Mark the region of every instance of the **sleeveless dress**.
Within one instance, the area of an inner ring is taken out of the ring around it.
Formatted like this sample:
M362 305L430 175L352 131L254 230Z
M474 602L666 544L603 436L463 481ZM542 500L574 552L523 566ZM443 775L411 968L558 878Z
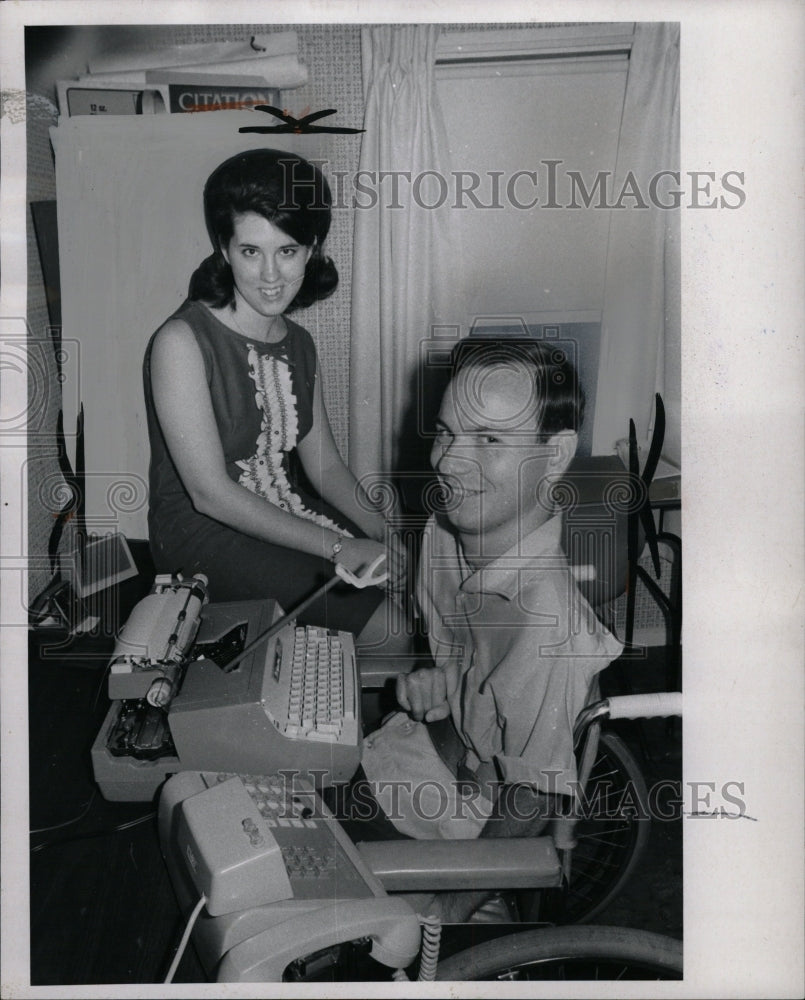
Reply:
M285 317L287 335L277 343L256 342L224 325L202 302L187 300L171 318L184 321L192 331L201 352L228 475L237 483L286 511L342 533L362 538L364 532L307 488L295 448L312 427L312 406L317 367L315 346L308 331ZM158 573L206 574L212 602L274 598L287 613L334 574L330 561L254 538L196 511L170 456L156 414L151 385L151 358L154 335L147 346L143 370L145 399L151 455L149 475L149 540L156 569ZM376 587L359 590L340 584L300 615L299 621L359 633L384 596Z

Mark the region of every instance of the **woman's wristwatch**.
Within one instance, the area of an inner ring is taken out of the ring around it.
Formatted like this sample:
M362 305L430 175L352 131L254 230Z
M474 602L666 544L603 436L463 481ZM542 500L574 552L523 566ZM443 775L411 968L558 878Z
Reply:
M342 540L342 536L337 536L336 540L332 546L330 558L332 562L336 563L338 554L340 553L343 547Z

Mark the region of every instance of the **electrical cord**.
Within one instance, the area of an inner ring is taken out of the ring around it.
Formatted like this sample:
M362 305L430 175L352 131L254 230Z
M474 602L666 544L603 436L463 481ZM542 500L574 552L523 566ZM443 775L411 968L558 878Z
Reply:
M87 815L97 796L97 788L94 789L90 798L83 810L78 816L64 822L30 830L29 833L33 835L44 833L63 828L78 822Z
M63 828L78 822L87 815L95 801L98 789L95 788L89 800L80 814L73 818L64 822L43 827L36 828L29 831L29 835L35 835ZM111 663L109 663L103 669L91 706L91 711L93 714L98 705L103 686L111 667Z
M435 981L439 955L441 934L441 923L438 917L431 914L420 919L422 927L422 945L420 961L420 967L418 981Z
M69 820L48 826L36 828L29 831L29 835L35 835L63 828L74 824L78 822L86 816L94 803L99 789L95 788L92 793L91 797L79 815ZM111 662L104 667L91 704L91 712L94 713L97 708L104 685L111 668ZM47 845L41 845L36 849L42 849L40 848Z
M422 939L418 982L430 982L435 980L438 964L442 927L440 919L434 915L423 916L419 914L419 921L422 928ZM391 979L396 982L406 982L410 980L404 969L394 969Z
M30 853L32 854L53 846L69 842L95 838L109 835L129 829L148 821L156 817L156 812L153 811L135 819L108 829L93 831L68 837L59 838L52 840L46 841L31 848Z
M167 974L163 982L166 983L171 983L186 949L191 933L200 913L207 901L206 895L202 893L191 914L186 924L182 937Z
M104 668L101 674L101 677L93 701L91 711L94 713L97 708L102 690L108 675L111 671L111 659Z

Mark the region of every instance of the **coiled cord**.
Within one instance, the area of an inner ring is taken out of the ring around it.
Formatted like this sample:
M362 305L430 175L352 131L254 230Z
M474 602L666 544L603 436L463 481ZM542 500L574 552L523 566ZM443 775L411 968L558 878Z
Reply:
M439 918L432 915L424 916L420 915L419 920L422 927L422 940L418 981L427 982L435 980L439 957L441 934L441 922ZM398 982L407 982L409 979L404 969L395 969L392 974L392 980Z
M435 980L439 956L441 933L441 923L438 917L430 915L420 919L423 930L422 945L418 981L431 981Z

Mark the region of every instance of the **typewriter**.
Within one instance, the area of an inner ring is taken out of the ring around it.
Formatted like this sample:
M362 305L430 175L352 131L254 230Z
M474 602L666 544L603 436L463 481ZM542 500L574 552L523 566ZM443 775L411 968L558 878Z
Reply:
M109 666L108 693L112 703L91 750L94 775L105 799L115 801L149 801L168 775L187 770L262 773L289 769L320 788L350 779L359 765L361 749L360 694L353 639L350 633L288 623L251 649L252 643L282 617L275 600L209 603L205 577L182 578L158 575L151 592L135 608L119 634Z

